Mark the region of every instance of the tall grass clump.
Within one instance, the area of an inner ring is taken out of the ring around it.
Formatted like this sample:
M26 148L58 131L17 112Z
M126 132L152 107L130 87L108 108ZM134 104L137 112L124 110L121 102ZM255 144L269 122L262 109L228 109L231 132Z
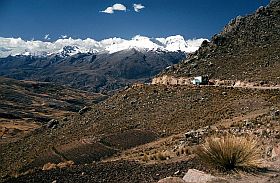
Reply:
M220 138L212 137L206 139L205 144L201 145L196 151L196 153L201 160L205 163L213 167L222 171L234 171L238 170L249 171L257 170L260 167L261 163L260 159L261 157L260 149L258 148L257 141L251 138L240 137L236 137L231 135L228 135Z

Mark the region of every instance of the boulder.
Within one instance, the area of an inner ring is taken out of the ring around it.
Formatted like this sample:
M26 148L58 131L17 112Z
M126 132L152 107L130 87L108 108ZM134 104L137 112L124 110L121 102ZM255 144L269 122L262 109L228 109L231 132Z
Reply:
M82 107L84 108L80 109L78 113L81 115L85 113L90 110L90 107L85 106L86 107Z
M53 119L52 119L47 123L47 127L50 128L56 128L59 123L57 120Z
M48 163L46 164L42 167L43 172L44 171L58 168L56 166L56 164L52 163Z
M211 175L212 174L207 174L201 171L194 169L189 169L188 171L183 178L183 180L187 183L199 183L216 182L223 182L222 179L216 177Z
M279 159L280 157L280 143L276 144L272 149L271 156L272 159Z

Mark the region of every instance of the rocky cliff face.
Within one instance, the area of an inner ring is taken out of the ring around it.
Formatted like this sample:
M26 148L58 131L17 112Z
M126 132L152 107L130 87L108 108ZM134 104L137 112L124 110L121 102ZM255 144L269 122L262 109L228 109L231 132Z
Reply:
M241 80L258 81L269 81L273 83L280 83L280 73L279 75L280 66L280 4L279 0L274 0L266 7L261 7L254 13L245 17L239 16L229 22L222 32L213 36L211 42L204 41L199 50L192 54L184 61L161 73L161 75L170 75L176 77L189 77L208 74L211 78L216 79Z

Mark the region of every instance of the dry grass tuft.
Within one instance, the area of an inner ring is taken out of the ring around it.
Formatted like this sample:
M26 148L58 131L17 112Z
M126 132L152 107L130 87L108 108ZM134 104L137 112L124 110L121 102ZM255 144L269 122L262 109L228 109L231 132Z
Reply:
M66 162L61 162L57 164L54 163L50 163L50 162L44 165L42 169L43 170L49 170L58 168L62 169L63 168L70 167L75 164L74 163L73 161L64 161Z
M143 161L146 162L150 161L149 160L149 158L147 154L145 153L143 157Z
M154 151L154 153L153 154L149 154L145 153L142 159L144 162L148 162L150 160L158 161L162 161L170 159L171 157L170 153L166 151Z
M157 154L157 160L161 160L162 161L167 159L167 157L164 153L160 152L158 153Z
M208 164L213 167L223 171L234 171L238 170L249 171L255 170L259 168L261 164L260 159L261 155L260 150L257 145L257 142L251 138L240 137L236 137L231 135L228 135L223 137L219 138L212 137L207 139L205 144L199 147L196 151L196 153L203 162Z

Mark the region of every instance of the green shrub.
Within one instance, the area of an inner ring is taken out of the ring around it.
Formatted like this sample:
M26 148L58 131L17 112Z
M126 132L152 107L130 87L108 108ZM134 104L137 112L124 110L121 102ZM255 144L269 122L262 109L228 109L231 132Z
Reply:
M203 162L208 164L220 170L225 171L240 170L249 171L254 170L260 167L260 160L261 154L259 149L255 140L242 137L237 137L230 135L228 135L223 137L219 138L212 137L206 140L205 144L201 145L196 151L196 153Z

